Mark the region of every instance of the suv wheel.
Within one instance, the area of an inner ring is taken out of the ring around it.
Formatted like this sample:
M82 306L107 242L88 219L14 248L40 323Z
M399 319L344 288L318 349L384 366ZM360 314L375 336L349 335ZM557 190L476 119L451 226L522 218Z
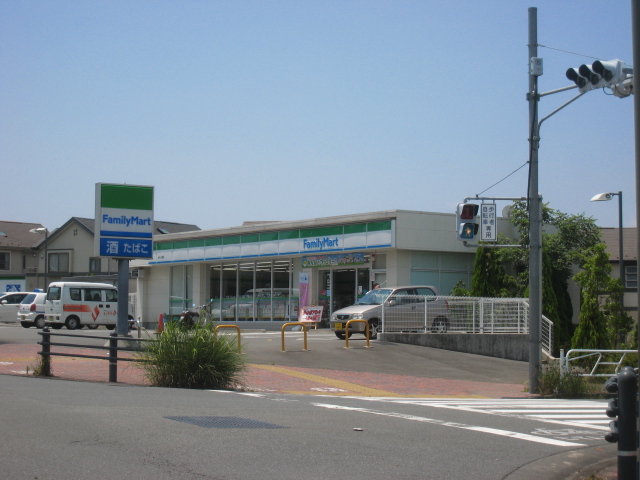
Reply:
M432 333L446 333L448 329L448 320L445 318L437 318L433 320L432 329Z
M374 340L377 339L378 333L378 324L379 326L377 318L369 321L369 336L370 340ZM366 336L366 331L365 334Z

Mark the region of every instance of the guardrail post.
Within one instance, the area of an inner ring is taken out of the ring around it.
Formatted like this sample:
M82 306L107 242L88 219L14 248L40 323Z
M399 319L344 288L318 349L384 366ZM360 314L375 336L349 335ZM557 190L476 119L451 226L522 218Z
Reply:
M307 334L306 325L302 322L290 322L282 325L281 330L281 342L282 352L285 352L285 328L288 326L301 326L303 331L304 337L304 346L303 350L307 352Z
M240 353L241 349L241 328L236 325L217 325L214 329L214 336L217 335L218 330L222 328L232 328L236 329L237 333L238 350Z
M41 350L42 363L41 376L51 376L51 367L50 344L50 338L51 336L49 327L44 326L41 333L42 337L42 352Z
M567 369L569 365L565 365L565 356L564 349L560 349L560 357L559 361L560 367L560 379L564 378L565 372L566 374L565 369Z
M109 344L109 382L113 383L117 383L117 358L118 336L117 331L113 331L110 335Z
M363 319L353 319L347 321L345 327L345 348L349 348L349 327L351 323L365 323L366 347L364 348L370 348L370 329L368 321Z

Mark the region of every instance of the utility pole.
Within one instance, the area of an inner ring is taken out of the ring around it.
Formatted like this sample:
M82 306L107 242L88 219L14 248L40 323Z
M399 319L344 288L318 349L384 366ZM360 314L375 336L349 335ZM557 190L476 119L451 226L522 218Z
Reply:
M541 361L542 269L542 238L541 234L542 220L542 213L541 198L538 191L538 157L539 139L538 106L539 99L537 82L538 78L531 70L532 59L537 57L537 8L531 7L529 11L529 34L528 51L529 57L527 63L530 67L528 96L529 106L529 137L530 159L530 178L528 192L529 226L529 384L529 392L535 394L539 393L539 377Z
M636 80L634 75L633 79L634 105L635 159L636 206L636 225L640 227L640 94L638 90L640 83ZM634 66L640 66L640 0L631 0L632 34L633 58ZM640 368L640 340L638 345L638 367ZM636 457L636 462L640 457L640 443L637 448ZM640 236L637 236L637 241L636 246L640 252ZM636 420L638 429L640 427L640 415ZM640 289L637 290L638 300L640 303ZM640 339L640 329L638 329L638 339ZM640 473L640 468L637 469Z

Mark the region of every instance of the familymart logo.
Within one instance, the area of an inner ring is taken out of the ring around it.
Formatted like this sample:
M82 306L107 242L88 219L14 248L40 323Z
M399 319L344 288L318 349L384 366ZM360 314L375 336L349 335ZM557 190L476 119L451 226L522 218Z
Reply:
M318 237L314 239L303 239L303 250L314 250L314 251L330 249L340 248L339 243L339 237L326 237L322 238Z

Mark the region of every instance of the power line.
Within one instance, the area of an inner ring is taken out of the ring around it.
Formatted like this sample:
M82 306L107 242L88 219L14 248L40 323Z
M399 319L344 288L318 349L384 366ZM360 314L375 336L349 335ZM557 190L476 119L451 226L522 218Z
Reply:
M561 52L570 54L587 58L593 58L591 59L601 60L601 58L583 54L570 51L553 47L546 46L544 45L538 44L539 47L541 47Z
M476 196L479 196L505 180L517 172L524 167L529 164L529 160L512 172L497 182L492 185L481 192L477 193Z

